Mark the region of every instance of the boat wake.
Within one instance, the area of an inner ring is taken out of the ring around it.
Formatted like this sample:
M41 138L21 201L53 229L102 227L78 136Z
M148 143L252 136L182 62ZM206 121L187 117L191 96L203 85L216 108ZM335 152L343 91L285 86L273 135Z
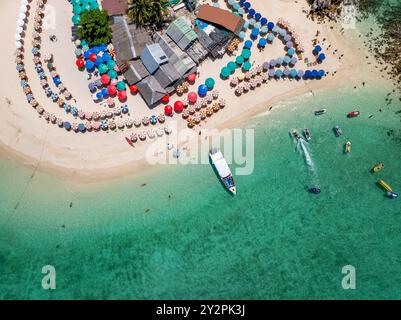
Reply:
M307 142L302 138L297 141L297 149L300 154L303 155L305 162L307 165L310 171L316 176L316 169L314 161L313 161L311 153L309 149L308 142Z

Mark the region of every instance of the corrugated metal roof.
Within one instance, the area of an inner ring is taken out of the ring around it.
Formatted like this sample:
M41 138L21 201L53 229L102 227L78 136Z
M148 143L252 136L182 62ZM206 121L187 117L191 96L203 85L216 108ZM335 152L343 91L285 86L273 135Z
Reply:
M177 71L173 66L172 64L168 63L163 65L158 69L154 75L155 77L163 88L172 87L174 87L178 80L182 79L180 75Z
M130 86L137 83L148 76L149 76L149 72L146 69L143 64L140 60L136 60L130 63L130 67L128 69L124 74L124 76Z
M154 76L150 76L148 77L137 84L138 88L139 91L146 103L150 106L152 106L159 102L166 94L167 93L166 91L160 84Z

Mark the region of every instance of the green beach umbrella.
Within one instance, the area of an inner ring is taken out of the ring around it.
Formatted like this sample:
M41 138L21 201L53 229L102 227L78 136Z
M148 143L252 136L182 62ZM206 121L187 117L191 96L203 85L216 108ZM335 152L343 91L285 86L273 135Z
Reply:
M114 70L115 65L115 61L114 60L110 60L107 64L108 69L110 70Z
M108 72L109 69L108 68L105 64L100 64L98 68L98 69L100 73L100 74L104 74Z
M230 69L231 73L232 73L236 70L237 66L238 65L234 62L232 61L227 64L227 68Z
M237 56L236 58L236 62L238 65L242 65L244 62L244 57L242 56Z
M227 67L223 67L225 68L222 68L221 72L221 76L224 78L228 78L231 73L230 69Z
M77 15L81 14L82 13L82 9L79 5L75 5L73 8L73 13Z
M250 62L248 61L246 61L243 65L243 67L242 65L244 71L248 71L250 70L252 66Z
M208 88L210 90L214 88L215 84L215 80L212 78L207 78L205 82L205 84Z
M117 72L114 70L110 70L109 69L108 74L110 78L110 79L114 79L117 78Z
M72 18L72 23L73 21L74 25L78 25L80 22L80 16L78 15L74 15Z
M242 54L241 54L245 60L248 60L249 59L251 55L251 51L248 49L243 49L242 52Z
M117 90L121 91L126 89L126 86L125 82L121 81L120 80L117 84Z
M79 0L72 0L71 2L74 7L76 6L80 6L81 1Z

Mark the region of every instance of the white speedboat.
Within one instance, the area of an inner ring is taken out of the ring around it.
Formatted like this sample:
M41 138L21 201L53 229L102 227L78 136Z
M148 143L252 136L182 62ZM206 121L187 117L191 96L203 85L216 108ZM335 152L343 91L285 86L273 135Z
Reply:
M236 185L233 176L229 167L223 155L219 149L213 148L212 150L211 148L209 155L211 162L218 174L220 178L226 189L230 191L231 193L235 195L236 193Z

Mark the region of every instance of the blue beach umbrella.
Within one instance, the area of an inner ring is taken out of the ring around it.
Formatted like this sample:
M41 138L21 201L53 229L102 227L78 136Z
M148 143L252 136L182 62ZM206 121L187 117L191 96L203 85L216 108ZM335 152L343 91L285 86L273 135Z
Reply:
M241 5L242 5L247 1L243 0L240 0L239 3Z
M275 61L277 66L279 66L283 64L283 58L279 57L281 58L277 58Z
M274 77L275 75L275 70L274 69L270 69L268 72L269 77Z
M291 60L292 59L288 56L285 56L283 59L283 63L285 64L289 64Z
M283 72L279 69L277 69L275 73L275 75L277 78L281 78L283 74Z
M112 61L112 58L109 53L108 54L107 52L103 54L102 58L105 63L108 63L111 59Z
M321 52L322 49L320 45L316 45L318 46L315 46L314 51L317 53Z
M272 22L268 22L268 24L267 25L269 30L272 30L275 26L276 25Z
M78 114L78 109L76 107L72 107L71 109L71 113L73 116L77 116Z
M200 96L204 96L206 95L208 91L208 87L204 84L201 84L198 88L198 95Z
M129 106L125 105L121 107L121 112L124 114L128 113L129 111L128 107Z
M290 75L290 70L286 68L285 70L284 68L283 75L287 77Z
M250 49L251 48L253 43L251 42L253 41L248 40L246 42L245 40L244 46L245 48Z
M303 75L305 79L309 79L311 76L311 71L310 70L306 70L304 73L304 75Z
M255 28L254 28L251 33L251 36L254 38L258 37L259 33L259 29Z
M325 71L323 70L319 70L318 73L318 77L321 78L325 76Z
M282 38L283 36L283 38L287 35L287 31L284 29L280 29L279 33Z
M262 15L260 13L256 13L255 16L255 20L258 21L262 18Z
M95 62L94 61L94 65L97 67L99 66L103 63L103 59L102 58L98 56Z
M86 128L84 124L82 123L81 122L78 126L78 130L82 133L84 133L86 130Z
M104 87L101 91L103 98L108 98L109 96L108 90L105 88Z
M69 113L71 110L71 106L69 104L65 103L64 102L63 107L66 113Z
M94 68L94 63L92 61L88 60L87 60L85 64L85 68L89 71L93 70Z
M295 54L295 50L293 48L289 48L287 52L287 53L289 56L293 56Z
M326 57L324 53L320 53L318 57L318 60L321 62L325 60L326 58Z
M102 92L98 92L96 93L96 97L99 101L100 100L103 98Z
M149 117L149 122L153 125L155 125L157 122L157 116L153 115Z
M266 25L268 22L268 20L267 19L263 17L260 22L261 22L262 25Z
M253 28L256 23L256 20L253 18L251 18L250 20L249 18L248 25L249 28Z
M249 2L245 2L244 5L244 6L246 9L250 9L251 8L251 4Z
M247 21L245 21L243 28L243 30L247 30L249 26L249 22Z
M297 71L295 69L291 69L290 73L289 74L290 77L293 78L297 77Z
M248 14L250 17L254 17L254 16L256 12L254 9L250 9L248 13Z
M311 74L312 78L317 78L319 75L318 71L316 70L312 70Z
M264 38L260 38L258 44L259 46L264 47L266 46L267 42L268 41Z
M254 26L254 28L260 29L262 26L260 22L256 22Z
M71 130L71 124L67 121L63 123L63 127L66 128L64 129L68 131Z

